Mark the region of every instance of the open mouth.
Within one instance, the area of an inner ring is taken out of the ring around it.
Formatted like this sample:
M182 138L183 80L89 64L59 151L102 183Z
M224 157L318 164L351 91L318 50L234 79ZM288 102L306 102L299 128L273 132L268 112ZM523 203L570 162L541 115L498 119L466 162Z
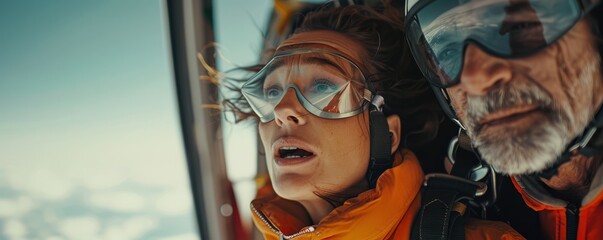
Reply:
M274 152L273 154L275 163L280 166L296 166L303 163L310 162L317 159L317 148L306 142L300 139L293 137L289 136L285 136L277 139L273 142L272 148Z
M289 159L296 159L310 157L314 155L315 154L311 152L304 149L292 146L285 146L278 149L278 155L280 158Z

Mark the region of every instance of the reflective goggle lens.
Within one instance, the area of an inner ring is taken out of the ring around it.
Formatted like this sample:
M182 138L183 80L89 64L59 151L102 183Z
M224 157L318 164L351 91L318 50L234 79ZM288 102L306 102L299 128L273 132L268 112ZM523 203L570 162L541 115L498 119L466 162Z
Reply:
M476 0L463 1L455 0L437 0L420 7L417 3L418 10L411 10L407 26L408 41L419 66L428 79L435 85L439 87L448 87L457 83L462 67L465 46L471 41L490 54L500 57L510 58L515 57L525 57L538 51L554 42L571 29L582 16L580 7L576 0L494 0L490 1Z
M317 49L297 49L289 51L284 51L278 54L256 74L243 85L242 92L251 107L263 123L274 119L274 109L281 101L289 89L293 89L299 101L310 113L323 118L335 119L353 116L364 110L366 100L370 100L370 91L367 90L364 76L355 64L341 55Z

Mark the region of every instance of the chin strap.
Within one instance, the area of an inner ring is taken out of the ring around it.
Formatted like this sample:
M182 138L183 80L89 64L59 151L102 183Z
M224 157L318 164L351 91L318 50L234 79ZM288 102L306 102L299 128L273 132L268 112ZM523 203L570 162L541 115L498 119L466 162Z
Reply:
M392 167L393 161L390 151L391 151L391 138L387 121L383 113L381 108L384 104L384 98L377 94L372 100L369 109L370 150L370 160L366 176L370 188L374 188L379 177L384 171Z
M603 128L603 107L600 107L597 113L585 129L583 133L573 140L569 146L552 166L538 173L533 174L536 176L549 179L558 174L558 167L567 162L575 155L583 155L588 157L593 156L599 153L603 150L603 135L601 132L601 128Z

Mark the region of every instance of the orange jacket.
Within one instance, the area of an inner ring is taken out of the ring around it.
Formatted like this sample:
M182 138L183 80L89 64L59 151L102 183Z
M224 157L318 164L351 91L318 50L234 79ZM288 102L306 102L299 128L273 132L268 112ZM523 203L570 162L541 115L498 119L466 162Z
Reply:
M569 239L603 239L603 167L600 167L591 184L589 192L583 199L580 207L575 207L567 202L552 196L541 184L536 178L528 176L516 177L512 179L515 187L521 195L525 203L531 208L538 213L540 224L540 229L542 236L546 239L564 240Z
M353 198L346 201L343 205L336 208L317 224L313 225L308 213L299 203L280 198L269 188L260 190L257 197L251 204L253 216L255 224L263 234L265 239L315 239L361 239L365 240L378 239L409 239L413 220L420 207L420 190L423 179L423 174L420 166L414 154L407 150L402 150L395 156L394 167L384 172L379 179L375 188L364 192ZM507 225L499 222L470 220L466 227L466 239L524 239Z

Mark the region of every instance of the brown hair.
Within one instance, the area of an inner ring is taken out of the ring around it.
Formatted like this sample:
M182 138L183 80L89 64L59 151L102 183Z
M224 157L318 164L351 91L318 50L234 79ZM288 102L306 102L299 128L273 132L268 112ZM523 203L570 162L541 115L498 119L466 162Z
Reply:
M406 42L403 27L402 14L390 7L372 8L360 5L355 5L337 8L330 5L326 5L303 16L303 21L293 34L321 30L333 31L344 35L360 44L370 56L365 64L371 71L365 74L367 79L375 88L377 93L385 98L384 114L388 116L395 113L400 117L403 124L402 145L406 147L420 146L434 139L438 131L438 127L443 119L443 114L428 84L424 79L411 54ZM240 94L236 97L224 100L224 105L236 113L236 122L255 116ZM242 70L256 71L260 69L262 65L256 65ZM234 89L234 85L229 85Z
M369 71L365 73L367 79L375 89L377 93L385 98L384 113L387 116L395 114L400 117L403 127L400 148L405 147L410 148L421 158L437 158L437 165L441 165L442 156L435 156L440 154L439 150L434 152L432 147L444 149L441 144L434 144L441 123L446 119L427 81L423 79L423 75L414 61L406 41L403 29L403 18L401 13L392 7L371 8L366 6L356 5L337 8L330 5L326 5L318 9L310 12L303 16L303 21L293 34L298 33L322 30L334 31L354 40L364 48L368 56L364 65ZM353 186L337 193L324 189L314 193L336 207L365 189L366 186ZM237 90L238 96L224 100L224 106L234 111L237 117L235 123L251 117L256 117L246 101ZM245 80L230 79L228 88L236 90ZM238 69L253 72L257 72L263 65L259 65Z

